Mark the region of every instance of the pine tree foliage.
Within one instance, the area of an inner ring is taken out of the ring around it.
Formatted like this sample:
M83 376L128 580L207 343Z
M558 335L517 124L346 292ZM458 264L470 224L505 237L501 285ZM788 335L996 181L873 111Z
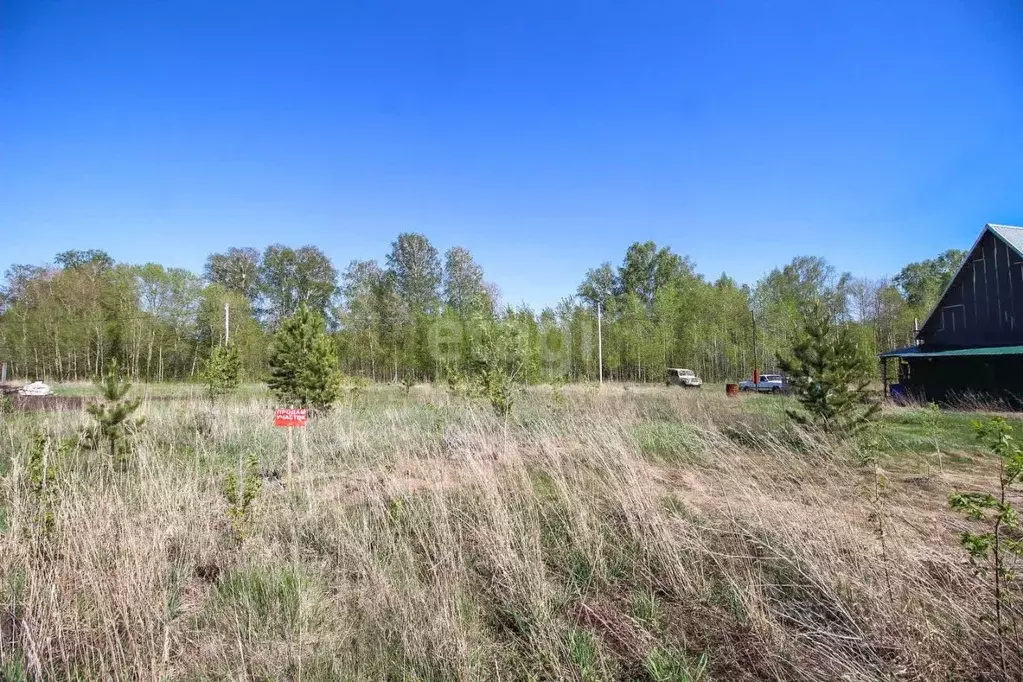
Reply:
M865 427L878 413L880 406L868 388L873 369L870 359L856 344L856 336L849 325L839 324L828 305L817 300L809 305L804 315L801 331L792 349L792 357L778 357L779 368L788 375L791 388L806 412L788 411L790 417L798 423L817 426L826 432L838 435L851 435Z
M116 359L110 361L106 373L101 377L97 377L94 382L100 391L103 401L86 405L86 410L93 417L95 424L87 434L86 443L96 448L103 444L108 448L111 465L128 452L127 434L142 426L144 418L131 418L142 402L141 396L130 399L126 397L131 387L130 383L122 378Z
M49 443L47 435L43 433L37 433L33 435L28 454L27 470L30 496L36 507L35 524L40 536L47 537L52 533L55 523L53 508L57 501L55 493L55 464L47 458Z
M227 514L238 541L244 540L251 527L252 506L262 488L262 480L259 475L258 461L256 457L250 454L241 461L237 474L233 472L229 473L226 479L224 487L224 495L228 505Z
M338 399L340 392L340 375L337 355L330 338L326 332L323 318L302 303L293 316L285 320L273 338L269 355L269 386L274 395L287 406L299 408L328 409Z
M216 346L207 362L203 376L211 401L230 393L237 389L240 383L241 360L236 347L229 344L222 346Z

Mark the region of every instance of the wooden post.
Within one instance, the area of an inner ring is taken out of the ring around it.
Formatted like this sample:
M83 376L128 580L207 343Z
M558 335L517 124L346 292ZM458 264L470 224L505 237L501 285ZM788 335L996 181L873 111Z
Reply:
M887 357L883 356L881 358L882 375L883 391L883 400L887 401L889 398L889 391L887 371Z
M597 303L598 343L598 381L600 386L602 386L603 377L602 368L602 327L601 329L602 317L601 304L599 300Z
M757 350L756 329L755 312L751 310L751 316L753 351L753 371L751 375L753 377L754 383L755 391L759 393L759 384L758 363Z
M303 468L307 467L309 459L308 452L307 427L302 427L301 429ZM310 485L308 477L307 477L305 485L308 487ZM307 489L305 493L310 494L311 491Z
M290 489L292 485L293 457L293 439L292 435L293 427L286 427L287 437L287 468L286 479L287 487Z

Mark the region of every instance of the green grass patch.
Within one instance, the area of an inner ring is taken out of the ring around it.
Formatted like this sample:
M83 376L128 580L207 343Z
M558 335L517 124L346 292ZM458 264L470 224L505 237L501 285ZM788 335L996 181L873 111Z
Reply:
M709 663L706 655L691 656L684 651L675 647L656 646L648 652L644 666L649 678L655 682L698 682L707 679Z
M303 590L307 589L307 580L291 567L250 567L233 569L225 573L216 585L213 602L213 609L237 624L242 632L258 632L285 637L299 629L303 625L302 617Z
M599 642L593 634L585 630L572 628L566 634L565 643L569 660L581 679L585 682L614 679L601 650Z
M642 623L648 628L652 630L659 630L662 613L662 608L657 595L654 591L648 587L640 587L633 595L630 612L633 618Z
M885 412L880 422L879 432L885 452L895 455L915 454L922 455L933 455L939 451L951 462L971 462L974 456L984 456L984 450L978 443L973 426L974 422L987 420L993 415L977 412L962 412L930 409L901 408ZM1010 423L1017 429L1023 428L1023 421L1010 417Z
M636 425L633 429L633 435L642 453L649 458L659 461L676 464L695 464L701 461L705 444L699 433L694 427L684 424L672 422L655 422Z

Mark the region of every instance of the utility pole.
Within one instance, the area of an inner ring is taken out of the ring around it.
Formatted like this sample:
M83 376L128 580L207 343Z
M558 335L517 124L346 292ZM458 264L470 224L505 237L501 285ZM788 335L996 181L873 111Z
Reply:
M225 325L225 340L224 344L225 346L229 345L229 335L230 331L229 320L229 303L224 303Z
M600 300L597 303L598 327L598 366L599 384L602 385L602 328L601 323L602 313Z
M752 376L754 380L754 384L756 387L759 383L759 378L757 365L758 357L757 353L756 330L755 312L751 310L752 331L753 347L753 369Z

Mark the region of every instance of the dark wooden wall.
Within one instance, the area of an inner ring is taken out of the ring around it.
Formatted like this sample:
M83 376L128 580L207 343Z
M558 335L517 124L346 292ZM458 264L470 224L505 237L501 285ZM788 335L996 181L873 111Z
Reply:
M916 358L900 363L899 379L909 397L925 402L952 403L962 402L1000 403L1013 409L1019 409L1023 404L1023 355L1005 355L1001 356L980 356L925 358Z
M919 337L924 344L942 347L953 347L1023 345L1023 261L1015 251L988 230L983 236L937 307L920 332Z

